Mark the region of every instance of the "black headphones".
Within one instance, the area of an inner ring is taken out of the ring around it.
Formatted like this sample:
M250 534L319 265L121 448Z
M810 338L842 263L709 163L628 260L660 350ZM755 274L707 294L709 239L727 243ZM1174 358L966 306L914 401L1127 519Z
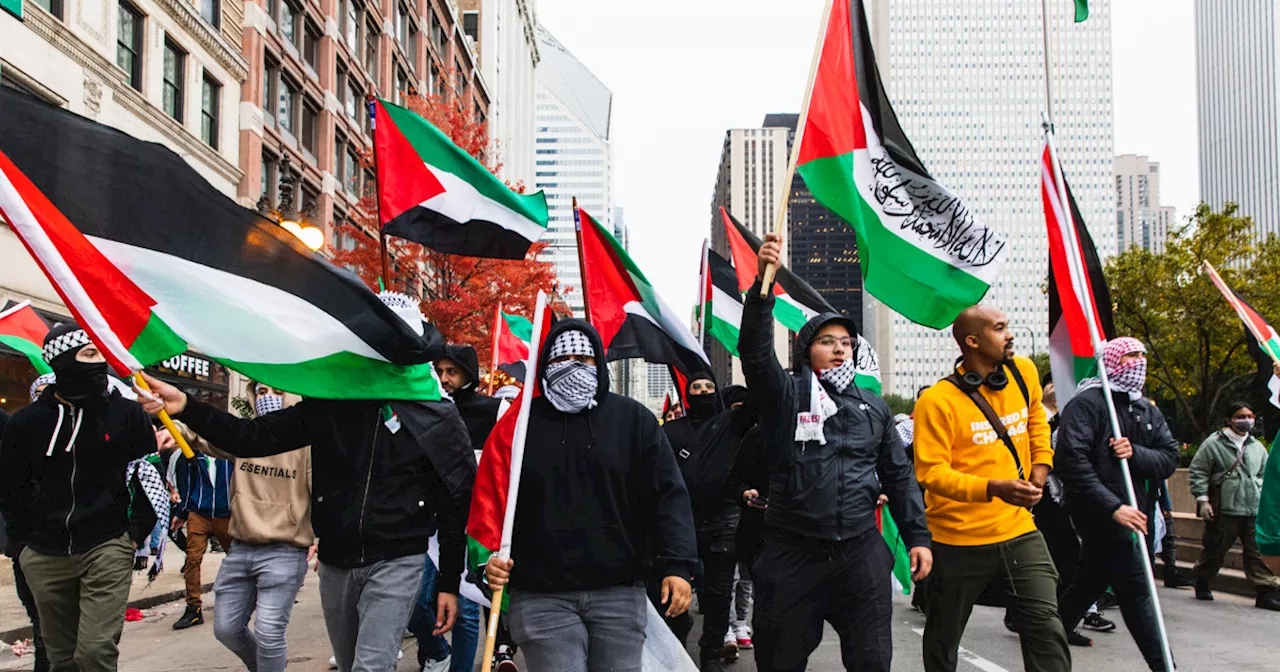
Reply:
M970 371L960 374L959 367L963 360L962 356L956 360L954 370L958 387L967 394L977 392L983 384L990 389L997 391L1003 390L1009 383L1009 377L1004 371L1009 362L1002 362L999 368L988 375L985 379L976 372Z

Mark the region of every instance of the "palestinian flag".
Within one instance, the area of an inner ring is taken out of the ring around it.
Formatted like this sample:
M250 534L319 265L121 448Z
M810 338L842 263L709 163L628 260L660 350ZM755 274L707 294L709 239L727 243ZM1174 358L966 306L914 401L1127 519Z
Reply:
M490 258L523 259L531 246L544 235L549 218L544 194L523 195L512 191L478 161L454 144L447 135L413 112L380 99L370 100L371 115L374 119L379 221L384 233L413 241L443 253Z
M1074 394L1078 382L1097 374L1097 361L1087 320L1093 321L1102 339L1115 338L1111 299L1096 249L1068 185L1066 189L1070 213L1063 209L1055 175L1055 160L1047 136L1041 162L1042 174L1042 192L1049 245L1049 349L1051 370L1059 408L1063 408Z
M578 209L576 214L580 228L579 247L584 273L582 281L586 302L589 308L588 320L599 332L607 352L606 360L641 358L650 362L667 364L687 374L697 371L710 371L710 364L702 348L681 318L668 307L616 239L583 210Z
M511 542L530 411L532 400L541 394L536 374L538 357L552 321L552 314L545 293L540 291L537 297L533 324L540 325L535 332L532 327L528 350L531 355L526 361L522 391L512 403L518 412L507 412L501 416L485 443L475 478L466 530L468 537L468 567L476 571L496 552L503 558L511 558ZM508 604L504 594L503 609Z
M1275 330L1252 306L1229 287L1210 263L1206 261L1203 266L1206 273L1242 321L1248 350L1258 367L1257 380L1265 381L1270 393L1269 400L1273 405L1280 407L1280 378L1276 377L1273 371L1273 363L1280 361L1280 337Z
M670 393L669 391L664 394L664 399L662 409L660 416L660 420L665 420L667 414L671 408L671 402Z
M815 289L784 266L780 266L776 271L774 289L775 299L773 313L776 321L792 332L797 332L811 319L821 313L838 312ZM720 208L740 292L749 291L756 279L758 262L757 253L763 241L722 207ZM877 354L869 342L859 334L858 339L856 386L881 394L882 387Z
M502 311L500 305L495 307L495 320L493 349L495 366L518 380L523 380L525 369L524 362L529 358L529 344L533 325L527 318Z
M439 351L438 342L429 342L387 307L354 276L305 248L293 235L219 193L174 152L9 90L0 93L0 211L81 325L89 332L115 370L123 376L192 348L249 377L293 393L320 398L439 400L439 386L429 362Z
M1074 11L1075 9L1074 19L1076 23L1083 22L1089 18L1089 11L1088 0L1074 0Z
M702 297L705 333L713 337L723 345L730 354L738 356L738 343L743 305L734 268L732 264L713 250L707 250L707 262L705 266Z
M897 525L888 509L884 505L876 507L877 527L882 532L882 537L890 550L894 560L892 574L895 581L901 588L904 594L910 594L912 587L909 552L901 536Z
M951 324L960 311L980 301L997 278L1007 254L1008 243L993 230L981 224L961 199L931 178L899 124L880 81L861 0L835 0L828 18L822 48L798 139L798 170L815 198L850 224L856 233L865 290L908 319L938 330Z
M44 361L42 351L44 339L49 330L48 326L30 305L29 301L24 301L7 309L0 313L0 342L26 356L39 374L51 373L51 367Z

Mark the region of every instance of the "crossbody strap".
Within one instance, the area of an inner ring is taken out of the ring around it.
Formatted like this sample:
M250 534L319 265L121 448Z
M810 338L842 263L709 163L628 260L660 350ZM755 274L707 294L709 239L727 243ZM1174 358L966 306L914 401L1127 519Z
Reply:
M1236 459L1230 468L1224 472L1223 481L1224 481L1232 476L1235 470L1241 466L1243 459L1244 453L1247 447L1249 437L1246 437L1245 442L1237 452ZM1231 446L1230 439L1225 434L1226 430L1222 430L1224 439L1225 438Z
M998 436L1006 446L1012 456L1016 466L1019 480L1025 480L1024 470L1015 446L1006 428L986 399L977 391L967 391L962 385L956 374L953 373L944 379L954 385L968 396L983 414ZM1021 383L1021 376L1017 378Z

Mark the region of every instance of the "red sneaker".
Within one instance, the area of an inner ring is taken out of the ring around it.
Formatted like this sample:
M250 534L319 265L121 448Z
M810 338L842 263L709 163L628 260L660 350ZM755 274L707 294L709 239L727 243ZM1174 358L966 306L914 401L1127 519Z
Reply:
M737 643L739 649L753 649L753 643L751 637L747 637L740 637L736 639Z

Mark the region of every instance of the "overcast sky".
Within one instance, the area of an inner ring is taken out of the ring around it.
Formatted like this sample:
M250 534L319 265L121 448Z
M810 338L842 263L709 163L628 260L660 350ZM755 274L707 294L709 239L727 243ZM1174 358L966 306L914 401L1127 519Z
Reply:
M612 131L615 205L623 208L630 232L633 258L672 307L685 316L693 304L701 240L708 234L715 175L726 128L758 127L767 112L798 112L823 2L814 0L537 0L538 20L614 92ZM1144 154L1161 163L1163 201L1184 217L1198 201L1194 56L1193 0L1123 0L1112 3L1115 152Z

